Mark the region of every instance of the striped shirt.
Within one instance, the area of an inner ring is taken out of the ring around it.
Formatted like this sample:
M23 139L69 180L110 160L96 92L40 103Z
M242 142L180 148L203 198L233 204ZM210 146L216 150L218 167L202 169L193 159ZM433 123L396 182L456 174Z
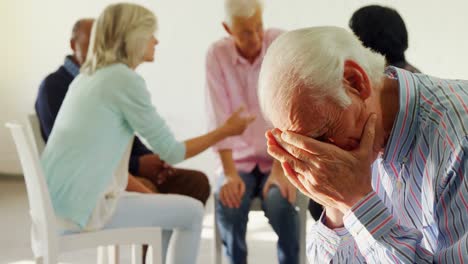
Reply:
M398 79L400 92L399 111L383 155L373 165L373 191L353 206L349 212L344 215L344 227L330 230L320 220L314 225L309 235L308 254L310 263L468 263L468 177L468 152L467 132L468 128L468 82L459 80L444 80L421 74L414 74L401 69L390 67L387 72Z

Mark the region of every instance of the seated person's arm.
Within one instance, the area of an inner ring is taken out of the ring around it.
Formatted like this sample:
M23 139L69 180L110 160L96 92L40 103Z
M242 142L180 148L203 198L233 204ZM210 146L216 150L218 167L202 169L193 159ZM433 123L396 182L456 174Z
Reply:
M219 151L219 153L222 163L224 174L224 181L222 186L219 192L219 198L222 204L230 208L239 208L243 196L245 191L245 185L242 179L239 175L236 169L234 161L232 157L232 149L224 149Z
M147 89L143 79L140 77L133 82L123 83L121 87L116 88L109 94L109 98L111 106L122 113L125 119L133 130L145 138L152 148L155 153L158 153L161 158L170 164L174 164L191 157L203 151L226 137L242 133L250 122L252 122L254 118L250 116L246 117L241 117L242 111L236 111L224 124L213 131L202 136L191 139L185 142L181 142L177 141L165 121L157 112L150 99L152 97Z
M195 156L213 145L226 138L232 136L241 134L247 127L256 117L252 116L242 117L243 108L240 108L236 111L227 119L225 123L214 130L204 135L185 141L186 149L185 159Z
M42 82L39 91L35 106L36 113L38 117L44 141L48 141L47 140L51 132L56 118L62 103L65 97L68 87L61 87L61 83L52 75L50 75Z

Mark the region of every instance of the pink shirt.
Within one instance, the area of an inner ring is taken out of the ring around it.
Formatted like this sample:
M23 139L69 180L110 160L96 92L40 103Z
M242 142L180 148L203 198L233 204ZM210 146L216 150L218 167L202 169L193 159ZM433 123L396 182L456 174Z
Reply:
M210 129L213 129L224 123L231 114L242 105L246 108L247 112L256 116L255 120L246 130L242 135L229 138L218 143L214 148L217 151L225 149L232 149L233 153L233 157L237 170L243 172L251 172L257 164L261 171L265 173L271 170L272 162L272 158L268 155L265 136L265 132L272 127L263 117L261 111L257 93L258 85L258 78L263 58L268 47L283 31L276 29L269 29L264 32L263 44L262 51L255 61L251 64L247 60L240 56L236 49L233 39L229 37L224 38L214 43L210 48L208 52L206 61L207 99Z

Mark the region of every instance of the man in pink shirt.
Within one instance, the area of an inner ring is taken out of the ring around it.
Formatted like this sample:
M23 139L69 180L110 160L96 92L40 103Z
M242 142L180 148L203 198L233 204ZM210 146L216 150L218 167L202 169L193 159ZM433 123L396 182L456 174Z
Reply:
M297 264L299 257L299 218L294 205L296 198L296 190L284 176L281 166L268 155L265 137L265 133L270 127L262 115L257 94L258 78L260 69L265 52L274 39L283 32L279 30L262 28L262 4L260 0L225 0L226 20L223 25L229 36L214 43L208 51L206 65L207 90L210 115L210 125L216 127L241 105L252 115L256 115L256 119L242 135L225 140L216 145L215 149L219 154L223 169L218 178L216 192L216 210L218 217L218 227L231 264L247 264L246 228L251 201L260 196L265 214L278 237L278 258L280 264Z

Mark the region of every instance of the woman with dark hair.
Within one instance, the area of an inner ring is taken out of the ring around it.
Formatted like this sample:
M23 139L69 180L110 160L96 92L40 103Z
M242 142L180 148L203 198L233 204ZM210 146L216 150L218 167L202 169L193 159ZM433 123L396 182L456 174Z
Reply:
M349 22L349 27L362 42L364 46L368 47L385 56L388 65L390 65L404 69L412 72L419 73L420 71L406 61L404 54L408 47L408 36L406 27L404 21L397 11L391 8L377 5L370 5L361 8L354 12Z

